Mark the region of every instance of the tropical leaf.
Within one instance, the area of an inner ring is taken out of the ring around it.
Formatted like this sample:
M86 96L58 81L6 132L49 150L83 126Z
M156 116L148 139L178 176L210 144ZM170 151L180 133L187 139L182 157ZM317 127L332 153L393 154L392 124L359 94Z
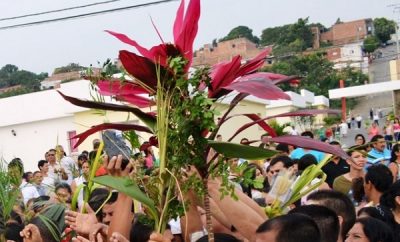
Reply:
M154 115L148 114L142 111L138 108L131 107L126 105L122 105L107 103L90 101L86 100L83 100L65 95L59 91L58 90L59 93L64 99L77 106L94 109L106 110L113 111L132 112L136 116L143 122L153 131L155 130L156 121L156 117Z
M115 100L127 102L136 106L140 108L145 108L150 107L155 105L155 104L154 100L138 95L132 94L127 94L123 95L117 95Z
M214 66L213 67L210 76L212 80L211 82L211 86L209 88L208 94L210 98L217 98L223 95L218 92L224 87L230 84L236 77L236 73L239 68L240 68L241 62L241 56L237 55L237 56L233 57L231 61L230 62L220 63Z
M268 124L264 121L263 120L259 121L261 119L258 115L254 114L245 114L243 115L249 118L254 121L256 121L258 125L266 131L270 136L275 137L277 136L276 131Z
M237 76L241 76L249 74L257 70L263 66L265 62L265 59L269 54L272 50L272 48L268 48L258 54L257 56L247 62L246 64L242 65L238 71Z
M71 201L71 210L73 211L77 211L77 207L79 196L79 194L83 188L84 188L85 184L81 184L76 188Z
M99 80L96 84L99 90L99 93L106 96L116 95L137 94L147 94L150 92L149 91L135 83L129 81L115 80Z
M250 74L246 76L238 78L237 80L232 83L222 88L230 90L235 90L242 93L246 93L263 99L267 99L271 100L282 99L291 100L290 96L284 92L278 87L273 84L270 80L265 78L259 73L253 73L255 74Z
M115 177L107 175L105 176L95 177L93 180L94 182L114 189L125 194L130 197L144 204L148 208L150 209L152 214L157 214L154 202L143 192L140 189L134 181L133 181L128 177Z
M266 143L267 142L273 142L291 145L307 149L316 150L330 154L338 156L346 160L350 158L346 152L342 149L324 142L318 141L308 137L299 136L295 135L283 135L285 136L281 136L272 138L263 137L262 142Z
M237 158L241 158L251 160L256 160L265 159L273 156L277 154L278 153L277 151L260 148L251 146L238 144L227 142L226 142L209 141L209 145L215 150L219 153L223 154L227 157Z
M157 82L156 67L155 63L147 58L143 57L131 52L122 49L119 53L119 58L126 71L152 89L151 93L154 93L157 86Z

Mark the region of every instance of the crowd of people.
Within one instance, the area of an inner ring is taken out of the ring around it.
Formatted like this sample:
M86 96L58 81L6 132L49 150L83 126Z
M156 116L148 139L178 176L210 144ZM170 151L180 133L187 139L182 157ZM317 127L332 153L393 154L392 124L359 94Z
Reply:
M210 200L212 225L215 241L269 241L284 242L299 241L320 242L352 241L389 242L400 241L400 143L389 147L387 137L377 134L368 141L361 133L355 136L354 145L347 152L351 159L344 160L340 157L335 156L322 168L327 177L324 183L292 205L287 213L279 216L268 218L263 208L271 204L275 199L272 193L276 176L284 172L300 174L309 166L321 162L326 154L322 152L283 144L265 143L263 147L277 150L279 154L266 160L248 161L239 157L224 159L229 167L229 181L235 185L235 197L227 196L222 197L220 192L223 181L218 178L208 180L208 192ZM98 185L90 193L87 204L83 201L88 191L79 188L88 181L90 166L101 141L95 140L93 144L94 151L81 153L76 161L65 154L61 146L48 150L43 160L38 161L36 171L24 173L23 162L17 158L8 163L9 173L21 179L9 189L20 189L20 196L2 230L7 241L45 242L60 241L107 241L120 242L135 241L139 242L200 241L208 241L207 224L204 205L196 193L190 190L184 193L184 199L189 201L184 215L168 222L167 229L163 234L156 233L148 220L145 208L123 193ZM144 143L140 152L134 155L126 167L122 167L122 156L114 157L103 156L103 166L96 171L97 177L106 174L123 177L127 176L139 168L149 173L157 169L157 161L149 143ZM263 180L262 186L237 182L237 178L250 171L252 179ZM76 193L78 210L71 211L72 196ZM314 134L307 130L300 134L314 140ZM331 141L329 145L341 147L339 141ZM243 138L241 144L250 145L248 139ZM236 169L244 165L245 169Z

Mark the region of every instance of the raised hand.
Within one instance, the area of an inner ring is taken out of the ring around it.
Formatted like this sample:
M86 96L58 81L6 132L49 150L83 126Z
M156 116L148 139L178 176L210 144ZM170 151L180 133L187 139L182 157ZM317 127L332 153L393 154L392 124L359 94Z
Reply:
M114 156L113 156L110 160L108 156L104 156L103 161L103 165L104 167L107 171L109 175L120 177L128 176L133 167L132 162L128 162L130 163L124 168L126 169L122 169L122 161L123 157L122 155L118 155L118 157Z
M99 223L94 212L88 204L85 204L86 211L88 212L87 214L71 211L70 210L66 211L65 220L66 224L70 226L70 228L77 232L77 233L81 235L88 236L93 228L93 226Z

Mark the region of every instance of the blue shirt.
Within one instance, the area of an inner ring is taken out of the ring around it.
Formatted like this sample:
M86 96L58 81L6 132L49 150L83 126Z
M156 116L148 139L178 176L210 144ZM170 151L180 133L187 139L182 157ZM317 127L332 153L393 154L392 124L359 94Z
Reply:
M386 165L388 165L391 158L391 152L386 148L385 148L382 153L374 148L368 153L367 162L367 163L365 167L365 170L370 166L374 164L379 164L377 163L381 162Z
M306 153L303 148L296 148L295 151L294 149L290 155L290 158L295 159L299 159L306 154L310 154L313 155L316 159L318 163L323 160L324 156L325 158L325 153L323 153L319 151L313 150L308 150Z

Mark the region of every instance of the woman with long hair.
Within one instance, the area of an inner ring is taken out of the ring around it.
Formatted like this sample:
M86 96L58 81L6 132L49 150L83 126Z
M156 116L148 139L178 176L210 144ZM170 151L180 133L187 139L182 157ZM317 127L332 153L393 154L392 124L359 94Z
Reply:
M394 138L397 142L398 141L400 140L400 122L399 118L396 117L394 120L393 127L394 134Z
M397 144L393 146L391 153L391 157L390 162L388 166L391 171L393 175L394 181L400 179L400 144Z

